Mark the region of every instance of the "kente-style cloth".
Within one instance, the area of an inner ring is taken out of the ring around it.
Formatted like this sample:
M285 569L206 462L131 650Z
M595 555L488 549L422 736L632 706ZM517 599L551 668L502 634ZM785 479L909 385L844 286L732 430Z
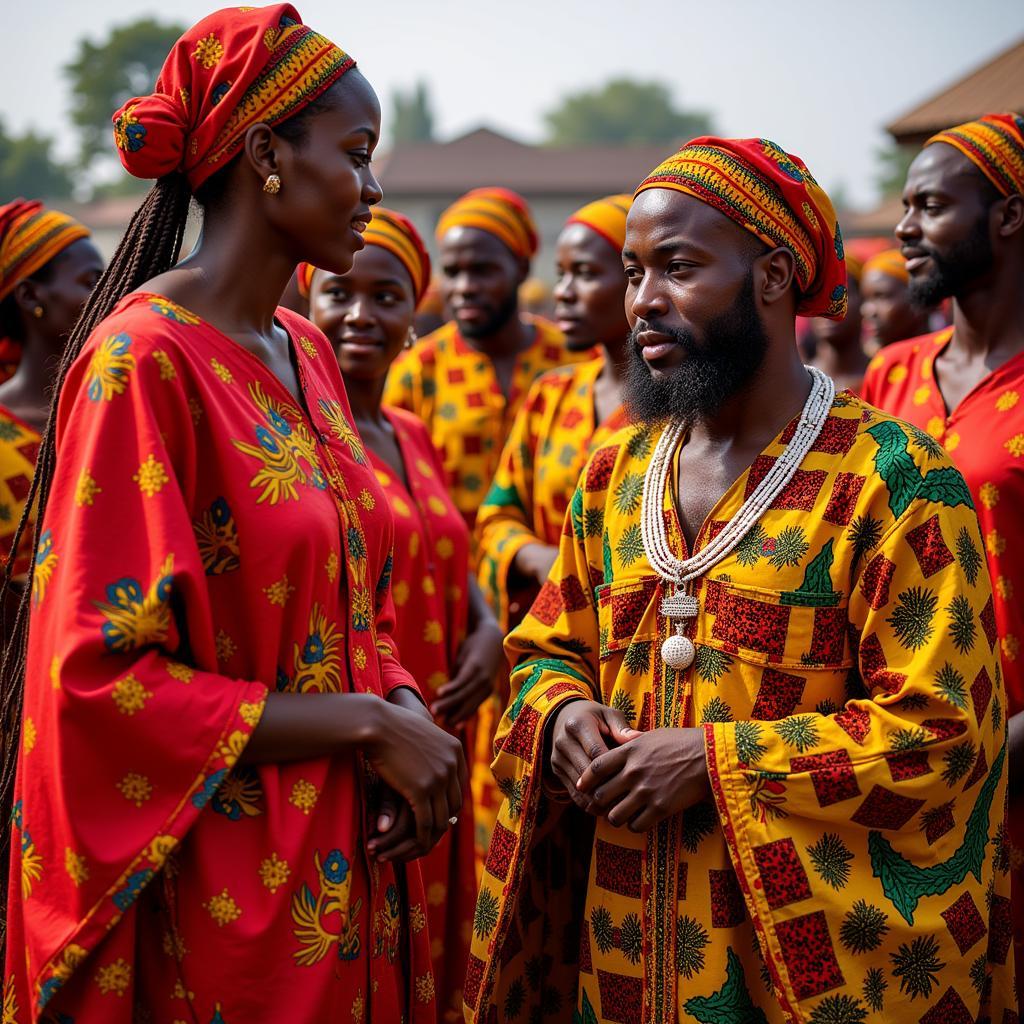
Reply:
M905 284L909 283L909 274L906 268L906 261L899 249L887 249L871 257L864 263L861 277L870 272L877 272L885 274Z
M1003 196L1024 193L1024 117L1017 113L993 114L941 131L926 141L925 146L942 142L954 147L974 163Z
M408 486L385 460L366 449L394 521L392 593L396 611L392 634L403 659L429 704L436 696L438 689L453 677L456 657L467 632L470 541L468 529L449 496L440 459L423 424L407 411L383 407L382 411L390 423L401 454ZM468 785L457 824L448 830L435 848L417 862L423 877L439 1022L462 1022L462 986L469 949L476 894L473 808ZM472 727L460 733L468 764L473 754Z
M627 193L608 196L585 205L570 216L566 222L566 226L576 223L582 224L601 236L612 246L616 253L620 253L625 241L626 220L633 198Z
M728 139L698 136L658 166L640 185L634 195L651 188L667 188L681 191L703 201L761 239L769 248L784 247L793 252L797 284L800 294L796 314L841 319L845 316L847 295L843 240L832 203L800 158L785 151L768 139Z
M450 229L460 226L481 229L497 237L517 257L528 260L536 253L538 246L538 236L535 224L527 202L523 197L511 190L498 187L486 187L472 190L458 199L442 213L436 228L436 236L439 242Z
M275 315L291 336L302 404L253 355L193 314L160 296L135 292L96 328L66 379L58 409L56 473L36 555L21 748L16 785L8 917L5 1010L13 1021L35 1021L43 1008L54 1019L111 1024L246 1021L397 1021L402 1017L403 958L409 957L410 1019L427 1024L437 1019L419 868L367 863L364 824L372 810L362 758L354 751L284 763L240 764L269 692L386 694L415 682L398 663L391 639L391 517L379 514L386 501L354 428L330 343L311 324L282 307Z
M1017 354L983 378L950 414L935 380L934 363L952 339L953 327L932 334L896 343L883 349L871 362L864 383L864 399L922 430L920 444L938 453L944 447L965 477L975 502L985 544L984 551L993 583L994 614L1007 695L1007 717L1024 711L1024 610L1019 599L1024 592L1024 546L1021 542L1018 511L1024 502L1024 480L1021 473L1024 445L1024 354ZM1024 807L1018 793L1009 813L1014 889L1018 993L1024 997Z
M566 512L581 471L591 452L629 422L623 406L600 424L596 419L593 388L606 362L603 355L586 362L549 371L534 381L506 442L492 484L482 504L475 524L479 562L479 581L506 632L516 624L537 595L534 585L517 591L512 585L514 557L530 542L557 547Z
M0 207L0 302L14 290L18 283L34 274L75 241L91 236L89 229L67 214L45 207L40 202L17 199Z
M178 171L185 173L193 192L237 154L249 127L260 122L273 126L286 120L318 97L356 62L329 40L303 24L293 5L281 3L262 7L233 7L214 12L189 29L174 45L163 66L151 95L129 99L113 116L114 138L122 164L129 173L139 178L156 178Z
M569 508L556 565L525 621L506 643L514 660L513 698L497 734L495 773L505 797L486 860L465 992L469 1021L488 1022L512 1002L523 1020L564 1021L574 1007L583 1021L634 1024L941 1021L1012 1020L1009 882L1005 851L1006 723L991 591L977 522L964 481L942 453L933 454L912 429L840 393L821 434L792 480L735 550L699 581L695 664L681 674L667 668L658 651L670 628L659 607L667 588L646 561L641 536L641 491L656 438L641 427L626 429L592 455ZM544 771L543 748L553 713L575 697L617 707L636 729L703 726L712 795L640 836L581 813ZM724 494L696 536L698 551L732 518L795 433L794 419ZM663 512L675 557L688 556L669 487Z
M0 406L0 567L4 566L10 557L14 536L24 510L32 480L42 439L38 432L4 407ZM20 579L26 575L33 555L32 546L34 514L26 524L14 561L13 576Z

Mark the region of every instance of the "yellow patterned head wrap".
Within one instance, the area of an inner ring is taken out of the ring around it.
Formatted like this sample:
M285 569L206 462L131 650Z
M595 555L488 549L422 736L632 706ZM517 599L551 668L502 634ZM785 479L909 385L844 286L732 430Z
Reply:
M633 197L650 188L665 188L684 192L711 206L765 242L770 248L785 247L793 254L800 297L796 310L798 315L843 319L847 303L847 278L842 237L830 199L801 160L767 139L726 139L714 137L695 138L662 163L641 183Z
M7 297L19 282L32 275L75 241L90 236L90 230L67 214L46 208L40 202L17 199L0 207L0 301Z
M975 164L1002 195L1024 194L1024 118L1016 113L989 115L942 131L928 139L925 146L941 142L954 147Z
M413 283L415 299L418 304L428 288L431 277L431 264L429 255L419 233L410 220L401 214L378 206L373 209L371 221L363 236L367 244L377 245L389 251L403 264Z
M906 268L906 260L898 249L887 249L873 256L865 262L862 273L862 277L871 271L877 271L897 279L905 284L909 282L909 274Z
M538 236L530 210L524 198L511 190L497 187L474 189L455 201L440 217L435 234L439 242L450 229L458 226L473 227L489 232L505 244L515 256L528 260L537 252Z
M568 218L566 225L577 223L584 225L602 236L615 250L616 254L620 253L624 245L626 228L626 220L632 200L630 194L616 194L592 202L579 209Z

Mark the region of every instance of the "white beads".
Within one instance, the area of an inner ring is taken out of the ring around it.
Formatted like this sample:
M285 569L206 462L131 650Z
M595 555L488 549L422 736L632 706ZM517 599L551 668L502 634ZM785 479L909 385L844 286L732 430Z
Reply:
M664 642L661 649L661 657L665 664L674 669L680 671L685 670L693 663L695 656L695 646L688 637L678 634L672 634Z

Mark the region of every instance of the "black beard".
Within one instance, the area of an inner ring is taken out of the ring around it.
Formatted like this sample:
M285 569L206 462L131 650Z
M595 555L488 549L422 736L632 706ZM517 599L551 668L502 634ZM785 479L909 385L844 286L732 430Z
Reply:
M628 364L624 390L625 401L634 422L652 423L669 419L690 424L713 416L742 388L752 379L762 364L769 342L754 299L752 274L749 274L733 307L707 325L704 342L698 343L691 332L669 328L654 321L638 322L631 333L628 349ZM683 348L686 358L666 377L654 377L635 342L639 329L651 329L667 335Z
M518 312L518 291L514 288L506 298L502 305L498 307L490 318L481 322L466 326L459 324L459 330L464 337L476 340L486 339L496 333L508 323Z
M912 303L921 310L929 310L945 299L959 295L974 281L990 272L994 259L992 245L988 234L987 214L979 218L970 235L942 254L934 249L917 246L921 251L931 257L935 268L927 277L911 276L909 284L909 293Z

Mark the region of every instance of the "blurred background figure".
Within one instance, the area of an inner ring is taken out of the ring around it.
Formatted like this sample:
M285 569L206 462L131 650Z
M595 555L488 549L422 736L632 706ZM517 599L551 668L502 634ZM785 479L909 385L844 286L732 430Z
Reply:
M519 287L519 299L520 307L524 312L541 316L551 317L553 310L552 293L550 288L541 278L531 276Z
M861 310L864 326L865 345L878 349L899 341L926 333L929 329L929 311L914 304L909 291L909 274L906 268L906 261L898 249L888 249L870 258L864 265L861 276Z
M841 321L817 316L810 321L810 334L813 341L813 353L809 362L832 377L838 390L846 388L857 393L862 383L869 360L862 343L862 322L860 280L862 264L848 252L845 258L848 294L846 315Z

